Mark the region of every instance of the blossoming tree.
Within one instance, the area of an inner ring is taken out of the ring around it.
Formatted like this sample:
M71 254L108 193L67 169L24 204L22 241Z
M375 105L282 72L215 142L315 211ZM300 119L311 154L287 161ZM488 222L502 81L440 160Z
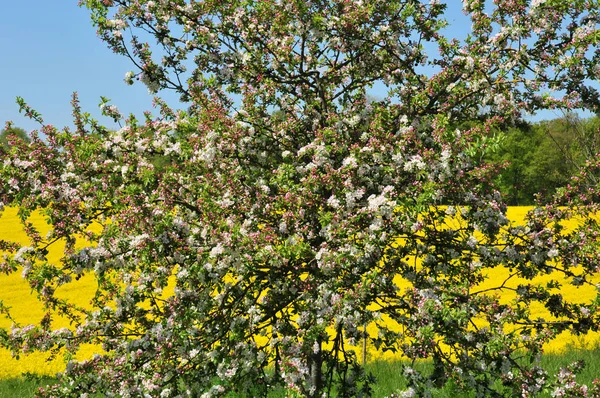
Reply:
M158 116L124 120L120 112L103 100L102 113L124 123L122 130L110 131L81 111L74 97L75 130L56 130L20 100L22 109L41 122L44 140L34 134L30 144L12 147L0 170L4 182L0 198L5 205L17 206L31 242L26 247L2 241L4 273L21 271L47 309L47 316L36 326L17 325L0 334L3 344L14 349L64 350L73 354L84 343L101 344L103 351L87 361L70 361L58 385L40 393L49 396L75 396L95 392L125 396L220 396L232 391L258 397L280 387L304 396L368 396L371 379L360 366L357 344L365 337L375 350L399 352L406 359L407 397L450 383L483 396L529 396L547 387L564 394L584 391L566 370L555 381L538 365L542 345L564 329L579 333L598 329L597 297L588 303L572 303L561 295L560 284L593 285L598 265L598 224L593 217L599 192L586 176L598 169L597 160L548 206L531 212L525 226L508 222L505 204L492 185L494 173L483 161L493 144L493 131L517 120L525 112L559 108L598 110L598 1L463 1L472 30L463 41L446 36L445 3L410 0L214 1L84 0L100 37L116 52L129 57L137 69L125 77L130 84L139 79L153 93L168 88L179 92L187 110L174 110L157 98ZM78 307L56 292L84 274L94 274L99 286L88 308ZM27 219L32 210L43 211L52 230L43 237ZM421 374L409 364L421 358L434 360L433 372ZM387 87L387 97L368 101L368 91L375 83ZM483 289L492 269L505 267L504 279ZM54 330L54 317L69 316L72 328ZM64 242L61 261L49 261L47 251ZM584 220L572 231L560 227L573 216ZM541 287L533 279L548 274L561 276ZM534 302L548 310L545 318L530 315ZM501 302L497 292L514 291L515 301ZM378 332L365 334L366 323Z

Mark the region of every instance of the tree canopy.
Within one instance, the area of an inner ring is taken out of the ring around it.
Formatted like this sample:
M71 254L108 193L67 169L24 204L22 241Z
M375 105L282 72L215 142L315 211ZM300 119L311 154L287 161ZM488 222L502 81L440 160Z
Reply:
M493 133L519 122L523 113L547 109L584 109L598 112L598 1L463 1L472 30L463 42L447 36L446 5L436 0L218 1L84 0L100 36L115 52L129 57L137 69L125 78L144 82L152 94L168 88L178 92L188 109L176 110L157 98L157 114L138 121L104 102L102 111L125 125L113 132L87 120L74 99L75 130L41 126L46 142L33 135L31 144L0 164L2 204L18 206L30 244L1 243L9 253L1 268L7 273L21 271L49 312L39 325L18 325L0 333L1 342L15 351L66 349L68 358L84 343L102 344L103 352L88 360L69 362L59 384L39 393L43 396L79 396L84 392L130 396L224 396L232 391L247 396L265 396L275 390L302 396L369 396L371 380L357 358L355 343L366 337L376 350L399 352L407 359L404 374L409 384L404 396L425 396L433 387L451 384L480 396L530 396L544 389L578 389L565 374L554 378L538 365L544 343L566 330L577 334L599 329L598 296L583 303L562 295L562 284L593 287L598 267L597 187L588 177L600 168L597 158L588 158L570 184L528 215L525 225L515 225L506 218L506 204L496 185L497 168L488 161L498 142ZM78 306L60 294L60 287L88 273L97 279L98 289L89 307ZM34 209L43 212L52 229L43 237L26 218ZM367 90L377 82L387 85L386 97L373 101ZM435 371L422 374L412 365L420 359L432 359ZM53 319L59 314L72 320L72 328L53 330ZM58 243L65 245L59 261L47 255ZM512 291L515 300L501 303L498 291ZM503 269L504 280L490 280L491 271ZM540 286L535 277L553 275L550 283ZM544 309L548 316L532 316L534 305ZM365 323L377 329L375 335L363 333ZM571 230L563 228L568 220L580 220ZM24 112L37 115L23 102ZM155 168L156 157L167 160Z
M495 152L490 155L488 160L503 167L497 178L498 187L509 205L532 205L536 199L543 203L550 201L558 189L566 187L574 176L583 169L586 162L598 153L598 138L599 124L597 117L582 119L574 115L567 115L562 118L534 123L525 123L509 128L502 132L497 132L500 142ZM591 183L596 183L598 176L588 175Z
M19 140L26 142L29 142L30 140L29 136L25 130L18 127L10 126L3 129L0 133L0 145L5 147L10 145L11 135Z

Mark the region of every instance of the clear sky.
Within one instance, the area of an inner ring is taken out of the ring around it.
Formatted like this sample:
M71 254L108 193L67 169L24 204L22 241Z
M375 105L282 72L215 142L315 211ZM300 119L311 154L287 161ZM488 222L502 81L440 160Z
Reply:
M3 55L0 64L0 130L7 120L12 120L15 125L29 131L40 126L20 114L14 98L22 96L29 105L42 114L46 123L59 127L72 126L70 99L73 92L78 92L83 110L92 113L108 126L112 126L111 121L100 116L98 108L101 95L109 98L125 114L132 113L140 117L144 111L152 109L152 98L142 84L126 85L123 80L126 72L134 68L127 58L112 53L96 35L95 29L91 24L87 9L77 7L77 0L44 0L12 1L4 0L1 8L3 17L0 23L0 49ZM459 0L449 0L448 19L453 33L460 37L469 27L469 23L461 12ZM176 108L176 96L161 92L161 96Z
M111 52L97 36L86 9L77 7L77 0L44 0L12 1L4 0L1 7L2 17L0 24L0 50L3 55L0 62L0 130L7 120L12 120L15 125L28 131L39 128L38 124L19 114L15 98L20 95L28 104L41 113L46 123L60 127L72 125L70 100L73 92L78 91L83 110L97 116L109 126L111 121L100 116L98 108L101 95L109 98L126 114L133 113L141 117L144 110L152 109L152 98L142 84L127 86L123 80L125 73L133 68L129 60Z

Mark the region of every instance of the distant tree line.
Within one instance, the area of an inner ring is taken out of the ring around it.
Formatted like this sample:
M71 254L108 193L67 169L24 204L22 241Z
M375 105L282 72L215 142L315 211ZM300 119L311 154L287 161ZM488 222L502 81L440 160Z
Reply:
M596 116L589 118L581 118L573 114L568 114L563 117L548 121L521 124L507 129L499 134L499 143L490 160L502 169L496 181L498 187L510 205L529 205L534 203L537 198L542 204L558 189L565 187L587 160L592 159L600 154L600 118ZM598 176L588 175L585 177L595 183Z
M0 148L6 148L10 146L11 136L29 143L30 139L29 136L24 129L10 125L4 128L0 133Z

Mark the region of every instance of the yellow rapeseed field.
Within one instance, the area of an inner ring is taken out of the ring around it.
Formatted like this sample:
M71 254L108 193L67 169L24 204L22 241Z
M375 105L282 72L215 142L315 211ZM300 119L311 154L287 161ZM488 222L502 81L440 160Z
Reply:
M42 308L27 284L21 277L20 273L0 276L0 298L6 306L11 307L14 318L23 325L38 323L44 315ZM19 360L13 358L7 350L0 349L0 379L17 377L25 373L52 375L64 370L65 365L62 356L47 362L48 354L36 353L21 356ZM59 294L66 295L80 305L86 306L93 295L96 285L93 276L88 276L63 288ZM6 239L25 243L27 239L17 219L16 208L6 208L0 219L0 239ZM546 351L557 352L571 346L584 347L589 347L596 344L599 336L595 332L582 337L578 337L567 334L562 335L546 347ZM589 301L595 294L595 289L591 287L576 288L567 284L561 290L566 299L582 302ZM499 281L503 280L506 270L498 268L491 271L489 280L481 288L496 286ZM529 207L510 207L508 213L509 219L516 222L522 221ZM381 354L370 347L368 356L369 360L378 359L391 359L395 355L391 353ZM31 219L44 235L44 223L41 215L33 215ZM90 357L95 351L99 351L99 347L89 346L78 356L81 358ZM57 245L50 254L50 259L58 260L61 248ZM0 327L9 329L11 325L9 320L0 317ZM542 315L545 311L541 308L533 308L534 315ZM545 283L551 277L539 277L534 282ZM501 298L508 302L513 298L507 291ZM519 280L511 281L510 286L517 287ZM368 331L372 334L376 333L375 327L368 327ZM68 326L66 322L62 325L59 319L55 327ZM397 282L402 285L402 281Z
M11 313L17 322L23 325L38 323L44 315L43 307L37 300L34 293L22 277L20 272L9 275L0 275L0 298L6 306L11 307ZM65 364L62 357L47 362L48 353L33 353L21 356L19 360L14 359L8 350L0 349L0 379L17 377L25 373L33 373L43 375L53 375L64 370ZM24 243L29 242L18 220L15 208L6 208L0 218L0 239L4 239ZM80 305L88 304L94 292L95 284L94 278L90 275L62 288L59 294L68 296L75 302ZM47 231L45 223L41 215L35 213L30 219L40 230L43 236ZM49 260L58 260L62 249L59 245L55 245L49 255ZM81 353L81 357L90 357L98 348L91 346ZM10 330L11 322L7 319L0 316L0 327ZM69 326L67 322L59 319L56 325L57 328Z
M600 333L591 332L583 336L575 336L566 331L544 346L544 352L559 353L571 348L589 349L597 346L600 341ZM544 285L552 279L557 280L562 283L560 292L566 301L574 303L583 303L588 302L594 298L597 292L595 287L587 285L579 287L575 287L556 274L535 277L530 283ZM478 286L477 291L498 287L506 278L509 271L501 266L488 271L488 278L485 282ZM514 206L508 208L507 215L510 220L516 223L523 223L526 215L532 208L531 206ZM391 352L382 353L373 349L373 347L368 347L368 360L383 359L397 359L398 355ZM530 308L532 318L541 317L547 319L553 318L541 304L537 303ZM501 303L510 303L514 298L516 293L503 289L499 294ZM508 288L516 288L525 282L521 279L513 278L504 284ZM409 287L409 283L398 276L394 281L400 288ZM376 326L372 325L367 327L368 333L372 336L378 335ZM567 230L574 228L578 222L572 220L568 225L564 225ZM600 283L600 275L590 282L596 283Z

